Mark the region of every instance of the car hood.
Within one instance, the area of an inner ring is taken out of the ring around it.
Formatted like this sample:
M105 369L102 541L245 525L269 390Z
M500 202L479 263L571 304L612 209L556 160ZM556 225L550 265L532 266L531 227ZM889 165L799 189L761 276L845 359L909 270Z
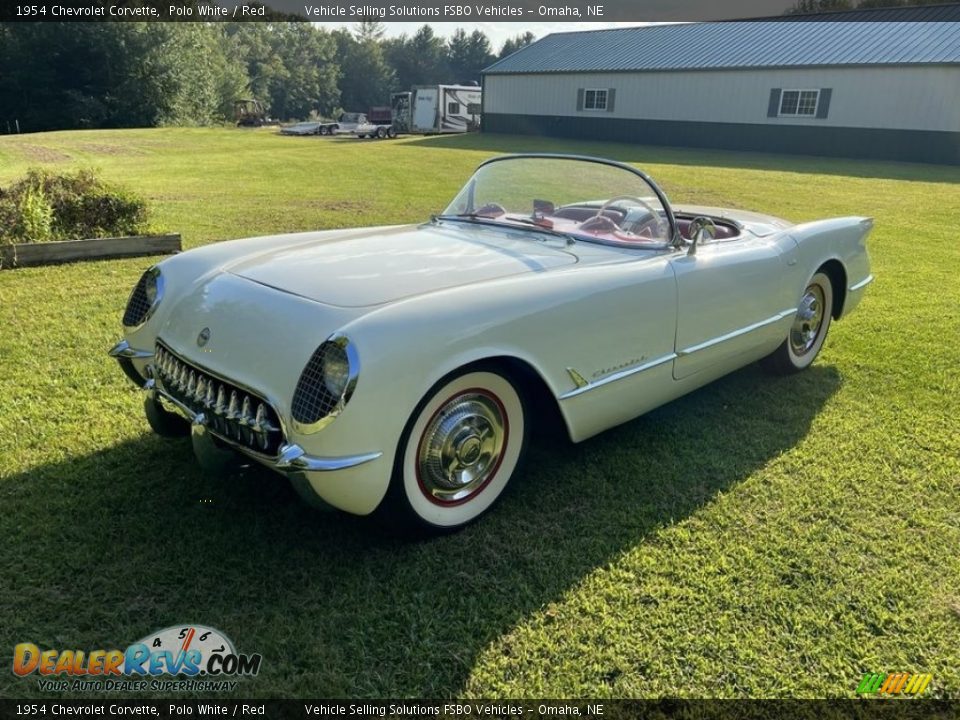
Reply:
M344 238L317 235L314 241L308 237L292 246L271 249L241 259L224 268L230 273L263 285L327 304L344 307L357 307L377 305L438 290L525 273L543 272L576 263L578 257L567 249L565 241L526 231L450 224L378 229Z

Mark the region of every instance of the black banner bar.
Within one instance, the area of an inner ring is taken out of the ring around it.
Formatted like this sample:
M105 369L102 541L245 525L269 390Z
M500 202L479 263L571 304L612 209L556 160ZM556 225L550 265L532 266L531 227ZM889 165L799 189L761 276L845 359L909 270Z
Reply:
M234 0L0 0L0 21L10 22L91 21L181 21L210 22L300 20L319 22L330 21L433 22L633 22L717 20L781 15L791 4L790 0L739 0L721 3L709 0L568 0L561 2L538 0L273 0L241 2Z
M322 720L326 718L371 718L469 720L480 718L590 718L596 720L612 718L669 718L750 720L754 718L789 718L793 720L871 719L888 720L954 720L960 711L959 701L907 699L791 700L406 700L173 700L0 700L0 720L30 720L54 718L96 718L101 717L194 719L199 717L286 720Z
M542 22L558 23L577 22L684 22L769 19L796 21L960 21L960 5L937 5L918 13L916 8L873 8L849 12L821 12L809 15L785 14L795 4L795 0L738 0L723 3L712 0L567 0L563 2L538 0L252 0L0 0L0 22L121 22L125 21L194 22L274 22L278 21L353 22L372 20L385 23L402 22L467 24L473 22L521 23Z

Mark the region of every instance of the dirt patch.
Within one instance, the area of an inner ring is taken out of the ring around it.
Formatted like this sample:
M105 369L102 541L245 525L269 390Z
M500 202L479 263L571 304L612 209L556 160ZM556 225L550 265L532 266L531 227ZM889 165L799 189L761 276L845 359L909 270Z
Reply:
M71 156L58 150L46 146L27 144L21 144L16 147L25 158L30 162L53 163L69 161Z
M93 143L81 143L77 146L82 151L104 155L119 156L125 155L128 156L141 156L146 154L138 148L132 146L116 145Z

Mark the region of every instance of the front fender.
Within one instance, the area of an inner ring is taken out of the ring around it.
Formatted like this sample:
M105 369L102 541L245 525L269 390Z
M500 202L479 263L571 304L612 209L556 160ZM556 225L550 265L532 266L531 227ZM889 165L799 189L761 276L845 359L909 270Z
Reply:
M357 347L362 367L354 396L342 415L320 434L345 437L356 428L375 433L377 449L394 456L399 438L416 405L441 378L466 365L493 357L510 357L524 362L538 374L554 398L578 387L567 369L572 367L593 378L613 372L610 368L620 363L639 363L673 353L676 294L675 278L665 256L645 260L593 267L554 270L453 288L387 305L357 318L341 329ZM560 407L572 438L581 439L608 426L617 418L618 409L593 407L589 402Z

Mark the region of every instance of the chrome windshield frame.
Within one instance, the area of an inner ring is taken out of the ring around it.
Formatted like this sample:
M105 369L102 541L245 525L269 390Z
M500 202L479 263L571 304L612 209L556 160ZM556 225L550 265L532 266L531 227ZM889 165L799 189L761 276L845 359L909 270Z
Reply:
M665 194L653 179L644 172L628 164L603 158L583 155L556 153L516 153L496 156L488 159L479 164L473 174L485 166L495 163L512 160L531 159L547 159L580 161L604 165L629 172L643 180L653 191L663 207L669 224L670 238L665 244L669 247L681 247L683 243L671 205ZM457 219L464 220L465 218L442 214L436 217L444 219ZM590 238L580 238L575 239L591 242ZM472 174L467 183L475 181ZM505 226L505 223L490 223ZM516 225L511 225L511 227L523 227ZM534 225L528 229L535 230ZM457 194L462 193L462 187Z

